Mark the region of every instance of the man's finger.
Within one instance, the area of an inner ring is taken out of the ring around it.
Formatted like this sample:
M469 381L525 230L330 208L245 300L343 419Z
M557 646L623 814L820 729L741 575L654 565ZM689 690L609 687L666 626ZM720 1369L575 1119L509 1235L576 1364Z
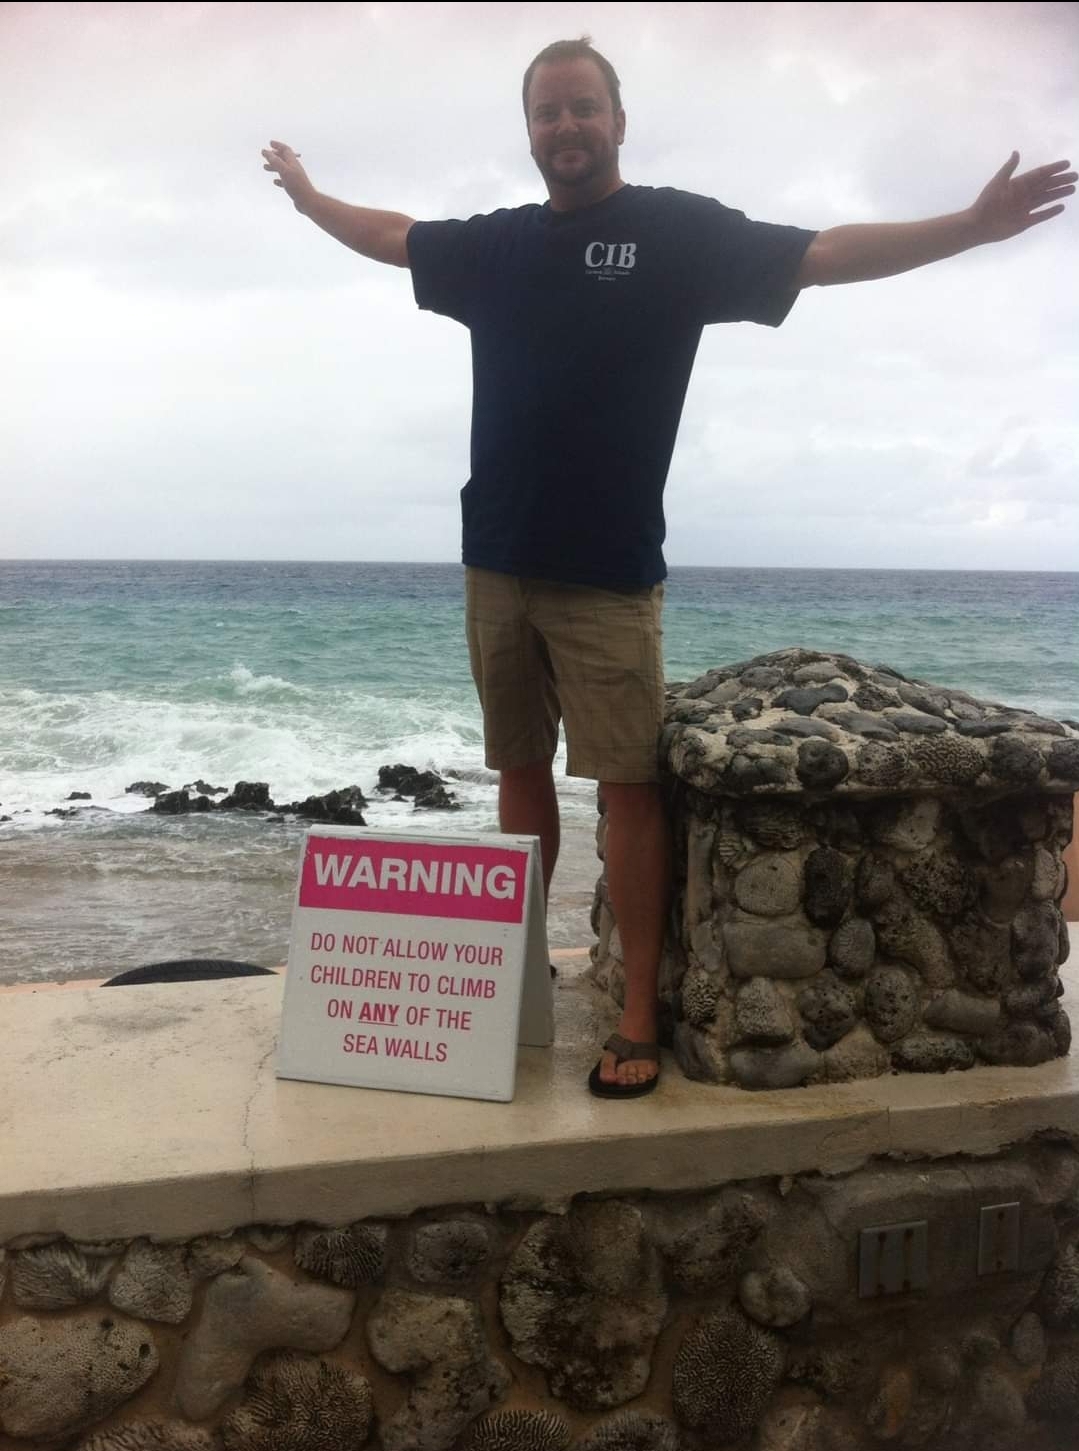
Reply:
M1071 163L1068 158L1034 168L1029 172L1024 174L1024 177L1043 177L1047 178L1070 167Z
M1060 186L1043 191L1029 201L1028 208L1033 209L1056 199L1074 194L1075 190L1074 184L1066 186Z
M1028 219L1025 230L1033 226L1050 219L1060 214L1064 211L1064 206L1060 204L1043 211L1033 213Z
M994 176L993 181L1005 180L1010 177L1015 170L1019 162L1019 152L1013 151L1008 160L998 171Z
M300 158L301 153L295 152L285 144L277 142L270 142L271 149L262 149L262 155L268 159L286 163Z
M1023 186L1032 190L1052 184L1060 185L1076 181L1077 173L1063 170L1071 164L1070 162L1055 163L1050 166L1037 168L1014 178L1014 184Z

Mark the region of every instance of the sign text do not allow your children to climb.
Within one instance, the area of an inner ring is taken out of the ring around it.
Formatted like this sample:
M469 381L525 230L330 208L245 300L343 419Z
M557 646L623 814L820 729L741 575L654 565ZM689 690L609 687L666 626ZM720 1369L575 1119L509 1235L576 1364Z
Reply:
M277 1072L282 1077L397 1090L504 1100L512 1099L518 1042L547 1045L553 1034L538 845L532 837L421 838L331 827L309 832L302 857L292 929Z

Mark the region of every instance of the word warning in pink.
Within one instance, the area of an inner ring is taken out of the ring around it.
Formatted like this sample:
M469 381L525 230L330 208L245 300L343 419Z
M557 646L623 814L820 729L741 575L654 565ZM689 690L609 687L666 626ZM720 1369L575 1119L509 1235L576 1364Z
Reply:
M300 883L299 906L312 908L514 923L523 921L527 852L496 847L308 837Z

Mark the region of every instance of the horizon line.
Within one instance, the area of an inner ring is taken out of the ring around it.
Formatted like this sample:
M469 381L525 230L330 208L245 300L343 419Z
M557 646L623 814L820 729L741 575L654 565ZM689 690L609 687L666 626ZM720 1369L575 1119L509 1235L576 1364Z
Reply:
M72 564L85 565L131 563L135 564L290 565L330 565L346 567L377 565L442 568L455 567L463 570L466 566L458 560L289 558L281 557L222 558L186 556L185 557L133 556L42 556L0 557L0 565L39 564ZM668 561L667 570L792 572L873 573L1010 574L1079 574L1079 570L1041 567L987 568L961 568L930 565L827 565L727 564L681 564Z

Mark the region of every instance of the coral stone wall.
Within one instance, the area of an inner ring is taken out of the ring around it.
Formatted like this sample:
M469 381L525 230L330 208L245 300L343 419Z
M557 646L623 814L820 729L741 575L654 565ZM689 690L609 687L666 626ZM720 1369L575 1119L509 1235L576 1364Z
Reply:
M1042 1141L990 1158L871 1164L843 1177L815 1175L729 1183L704 1192L576 1200L547 1213L474 1205L336 1227L253 1225L178 1243L23 1239L0 1251L0 1442L7 1451L56 1446L91 1451L609 1451L857 1451L880 1442L935 1451L1072 1451L1079 1408L1079 1153L1071 1143ZM928 1258L924 1285L890 1287L858 1277L862 1232L905 1220L925 1223ZM1015 1203L1019 1222L1013 1263L980 1265L975 1241L981 1208Z
M1070 1025L1058 1002L1069 937L1059 908L1068 881L1061 856L1072 832L1072 795L1079 782L1079 726L983 702L842 657L790 649L708 674L670 693L662 752L672 810L676 888L661 981L669 1040L689 1077L762 1089L872 1076L888 1071L938 1071L990 1064L1034 1065L1069 1051ZM603 877L594 906L594 977L618 1000L622 995L621 944ZM606 823L601 819L597 843L603 854Z

